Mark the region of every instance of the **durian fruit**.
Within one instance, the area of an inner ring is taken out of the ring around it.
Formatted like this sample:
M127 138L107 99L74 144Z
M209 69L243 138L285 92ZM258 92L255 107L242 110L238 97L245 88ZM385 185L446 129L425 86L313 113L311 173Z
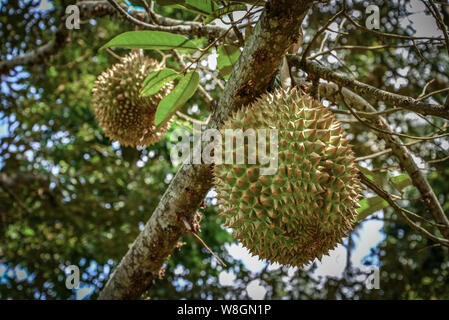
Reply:
M158 128L154 125L154 121L157 107L162 98L169 93L172 88L172 84L167 84L155 95L147 97L140 96L140 91L142 87L142 83L149 74L161 68L158 61L144 56L137 51L132 51L119 62L98 76L97 80L93 89L93 99L95 116L106 136L113 140L117 140L124 146L148 146L158 141L164 134L168 130L170 123L168 122Z
M225 217L225 225L233 229L233 234L251 253L269 261L294 266L302 266L317 258L321 258L340 243L348 231L352 229L361 192L360 181L357 176L358 171L354 162L355 158L345 133L333 114L318 101L293 89L286 91L279 89L273 93L264 95L247 108L237 112L226 121L222 129L222 135L225 129L269 129L276 128L278 132L278 171L273 175L260 175L261 164L247 164L248 139L244 139L245 157L245 164L236 164L235 158L232 164L214 164L214 179L221 216ZM234 140L232 152L236 156L236 144ZM267 132L267 147L269 141Z

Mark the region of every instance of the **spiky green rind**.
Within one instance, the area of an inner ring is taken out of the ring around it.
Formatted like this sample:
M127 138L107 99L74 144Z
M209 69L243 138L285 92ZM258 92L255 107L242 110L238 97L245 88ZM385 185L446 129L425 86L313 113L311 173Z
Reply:
M355 221L361 189L354 161L355 157L340 123L336 121L332 113L318 102L294 89L290 91L279 90L261 97L249 107L237 112L225 122L223 129L267 129L274 128L278 129L278 152L279 166L275 175L259 175L260 165L254 164L220 164L214 166L214 180L221 210L221 215L225 217L225 225L233 229L233 234L251 253L269 261L294 266L302 266L317 258L321 258L340 243Z
M123 146L148 146L158 141L165 133L168 130L170 123L168 122L159 128L154 125L154 121L157 107L162 98L170 92L173 84L167 84L155 95L148 97L144 97L140 96L140 92L143 81L149 74L160 69L159 62L153 59L144 56L135 51L123 57L121 61L104 72L98 77L93 90L93 99L95 116L106 136L113 140L119 141Z

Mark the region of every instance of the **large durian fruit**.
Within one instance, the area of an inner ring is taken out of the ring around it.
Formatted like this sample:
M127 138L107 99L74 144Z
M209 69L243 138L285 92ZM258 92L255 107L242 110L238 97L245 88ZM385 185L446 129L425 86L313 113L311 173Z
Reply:
M361 193L361 188L354 162L355 158L345 133L333 114L318 101L294 89L285 91L280 89L273 93L264 95L247 108L237 112L225 122L222 132L226 129L269 129L276 128L278 132L278 171L273 175L259 175L261 166L257 164L247 164L247 139L245 139L245 164L215 164L214 169L214 180L221 215L225 218L225 225L233 229L233 234L251 253L269 261L294 266L302 266L326 254L340 243L347 232L351 230L356 217L356 211ZM233 143L234 158L237 144Z
M155 95L144 97L140 96L140 91L144 80L149 74L162 68L158 61L142 55L139 51L132 51L119 62L98 76L97 80L93 89L93 99L95 116L106 136L113 140L117 140L124 146L148 146L158 141L168 129L170 124L169 121L157 128L154 123L157 106L164 96L168 94L172 88L172 84L167 84Z

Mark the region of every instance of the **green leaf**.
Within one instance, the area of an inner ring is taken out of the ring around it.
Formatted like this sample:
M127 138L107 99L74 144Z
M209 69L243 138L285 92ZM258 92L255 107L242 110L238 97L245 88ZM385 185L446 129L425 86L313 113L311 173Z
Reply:
M198 72L190 72L180 79L180 80L176 87L172 90L170 94L163 98L159 104L156 112L155 121L155 125L158 126L169 118L177 109L183 105L190 99L197 89L199 82L200 78Z
M142 85L141 94L144 98L155 94L160 91L161 88L167 83L178 78L182 76L172 69L167 68L162 70L156 71L147 76Z
M218 9L219 9L218 5L212 0L186 0L181 3L180 4L187 9L204 15L209 15L211 14Z
M189 41L197 47L195 49L187 48L178 48L177 50L181 53L192 53L192 51L197 51L199 47L200 48L204 48L207 47L208 43L209 43L207 38L201 37L203 38L194 38ZM208 52L212 51L212 48L209 48Z
M203 24L207 24L214 20L215 19L227 14L231 13L234 11L244 11L248 8L245 5L241 4L235 4L221 8L218 9L211 13L208 17L203 20Z
M158 31L131 31L120 34L101 47L100 50L111 47L135 49L153 49L166 50L179 48L192 49L198 49L194 43L187 38L181 35Z
M228 80L233 69L233 66L227 66L223 68L219 71L219 75L225 79Z
M412 181L408 174L405 173L398 176L392 177L390 178L390 182L398 191L402 192L403 189L411 185L412 185Z
M219 69L220 69L226 66L231 66L235 64L240 56L241 53L239 48L235 46L229 45L222 45L218 48L218 52L217 65Z
M34 230L28 227L25 227L24 232L23 230L23 234L27 236L31 236L35 235L35 234Z
M235 46L229 45L223 45L218 48L218 51L217 66L219 70L221 75L224 77L228 76L231 72L235 64L239 58L241 53L239 48Z
M374 196L376 197L369 198L365 198L360 201L360 205L361 207L357 210L358 214L357 221L360 221L364 219L373 213L377 211L385 208L389 206L388 202L379 196Z

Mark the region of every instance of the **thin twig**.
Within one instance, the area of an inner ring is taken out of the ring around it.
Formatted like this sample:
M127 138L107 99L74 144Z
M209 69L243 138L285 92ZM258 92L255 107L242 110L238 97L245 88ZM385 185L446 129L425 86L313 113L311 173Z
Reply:
M332 17L332 18L328 20L326 24L315 34L311 41L306 48L302 56L302 62L303 62L309 57L307 57L310 51L313 44L318 38L340 15L344 14L344 11L342 10L338 12Z
M449 160L449 156L447 156L445 157L440 159L432 160L427 161L428 164L432 164L444 162L448 160Z
M449 136L449 133L447 133L435 136L429 137L424 137L412 136L404 134L397 133L381 129L377 127L373 126L367 122L361 119L357 114L346 102L344 96L341 92L341 87L338 89L343 103L348 109L354 117L355 117L363 124L371 129L385 134L394 135L400 137L416 140L421 140L423 141L428 140L432 140L443 137Z
M417 224L408 217L405 213L409 214L413 213L407 210L402 208L393 200L391 198L388 193L374 183L370 180L363 174L359 172L359 176L363 184L364 184L389 203L395 210L407 223L409 225L414 229L420 232L432 240L444 246L449 247L449 240L435 236L426 229Z
M198 92L203 99L209 106L212 104L214 100L206 90L200 83L198 86ZM175 59L180 66L182 68L186 71L187 67L183 60L183 58L179 53L177 50L173 49L174 50L171 50Z
M176 115L183 119L187 121L201 125L207 125L207 122L204 122L193 118L179 111L176 111Z
M431 92L423 96L417 98L417 100L423 100L434 95L448 91L449 91L449 88L442 88L444 89L437 90L433 92Z
M225 267L226 267L226 264L210 249L206 244L193 230L191 226L185 217L182 218L182 219L187 230L191 232L202 244L219 262L221 264Z
M115 58L119 60L123 59L118 55L111 49L110 48L106 48L106 51L110 54Z
M443 41L444 39L440 37L415 37L403 35L394 34L390 33L386 33L367 28L359 24L350 17L347 13L343 13L346 18L347 18L349 22L362 31L372 33L382 37L398 39L407 40L426 40L439 41Z

